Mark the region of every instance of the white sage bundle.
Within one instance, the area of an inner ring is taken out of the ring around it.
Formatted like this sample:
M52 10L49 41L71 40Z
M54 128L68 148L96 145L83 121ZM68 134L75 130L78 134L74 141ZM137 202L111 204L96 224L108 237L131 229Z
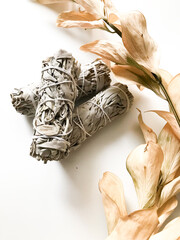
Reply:
M64 152L68 152L70 145L69 139L73 129L72 126L72 112L74 108L74 103L78 94L76 86L75 78L77 78L77 70L78 68L77 63L71 54L61 49L58 53L44 61L43 60L42 79L42 84L39 90L39 99L33 123L34 133L33 140L33 144L36 145L43 141L45 147L49 155L49 149L51 149L51 157L54 158L58 156L54 155L54 140L55 140L57 148ZM44 156L46 156L46 150L43 151Z
M69 137L68 142L70 142L70 146L69 151L63 151L58 143L58 139L53 138L51 146L47 144L44 138L39 138L37 142L34 138L34 140L31 146L31 150L30 154L38 160L43 160L45 164L48 160L61 160L67 157L70 151L78 147L90 136L105 126L110 122L117 116L121 115L127 112L131 106L133 101L133 96L128 90L127 86L119 83L114 85L99 93L94 97L88 101L80 105L74 110L73 115L73 129L72 133Z
M81 98L85 96L88 96L92 94L95 94L108 87L109 86L111 81L110 76L110 71L106 65L101 61L97 60L93 62L93 63L85 65L82 69L80 74L76 81L76 78L75 80L77 85L78 93L77 99L79 100ZM13 93L11 93L11 95L12 103L17 112L18 112L29 117L34 117L39 98L39 90L41 87L41 83L37 84L33 83L26 87L18 89L14 89Z

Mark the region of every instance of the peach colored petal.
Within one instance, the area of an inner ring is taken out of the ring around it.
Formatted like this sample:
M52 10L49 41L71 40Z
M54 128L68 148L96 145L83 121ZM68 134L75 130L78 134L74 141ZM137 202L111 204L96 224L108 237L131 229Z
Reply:
M36 1L42 4L52 4L64 2L69 1L73 1L71 0L38 0Z
M148 240L179 240L180 238L180 217L177 217L167 224L165 228L160 232L156 234L149 238L151 239Z
M161 192L159 203L160 208L166 201L167 201L171 198L176 195L180 192L180 176L176 178L172 181L164 186Z
M166 89L167 89L169 82L172 80L173 76L167 71L163 69L159 69L158 72L160 74L162 81L162 82Z
M117 81L124 82L125 80L129 83L137 84L150 89L156 93L158 95L162 97L160 88L158 84L152 79L153 77L149 71L141 66L143 70L141 70L135 67L136 66L124 65L115 65L113 66L112 67L112 71L117 79L119 80Z
M158 217L159 223L154 233L157 233L162 225L165 221L172 213L177 206L178 204L177 198L175 197L173 197L167 201L163 206L159 208L157 214L158 212Z
M159 64L159 53L157 45L148 33L146 24L146 20L143 14L137 11L135 11L123 15L122 14L120 18L122 29L122 38L124 45L130 54L131 54L132 58L145 67L151 71L156 72L158 68Z
M180 118L180 74L179 74L175 76L170 82L168 86L168 90L167 90L170 97L175 108L179 118Z
M175 118L173 114L169 112L157 110L152 110L147 112L154 112L164 119L165 120L168 122L171 127L173 132L179 140L180 138L180 127L179 127Z
M157 208L151 208L149 209L136 211L127 216L120 219L113 232L105 239L108 240L148 240L151 235L154 231L155 227L156 228L158 224Z
M128 52L126 50L121 42L112 41L106 40L96 40L96 41L83 45L80 49L84 51L90 52L98 55L106 59L119 64L127 64L127 59L129 56Z
M151 141L150 141L146 144L144 144L139 146L132 151L129 155L126 162L127 169L131 176L133 180L136 191L138 198L140 208L146 208L150 207L154 205L156 201L156 196L158 183L159 181L160 171L163 160L163 153L159 145Z
M113 174L109 172L104 172L103 177L99 182L99 188L102 195L103 203L107 222L108 230L109 235L114 229L120 217L128 215L127 214L127 212L125 203L123 186L119 178Z
M147 142L151 141L155 143L157 143L157 137L154 131L149 127L145 124L142 118L142 114L140 110L138 108L139 113L140 112L138 116L139 124L143 133L146 143L149 143Z
M158 138L158 142L160 145L163 151L164 155L164 160L162 164L161 171L161 185L167 184L169 182L173 180L180 166L180 141L176 136L172 130L168 122L162 130Z

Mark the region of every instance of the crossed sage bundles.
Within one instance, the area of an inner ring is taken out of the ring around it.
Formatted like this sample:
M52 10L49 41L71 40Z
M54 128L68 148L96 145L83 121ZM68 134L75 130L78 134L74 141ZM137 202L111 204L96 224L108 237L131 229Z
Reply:
M82 67L80 65L71 54L64 50L59 50L54 56L50 57L42 62L42 70L41 81L38 83L33 83L23 88L15 89L11 95L13 107L20 113L34 118L33 123L33 137L30 149L30 155L34 157L38 160L41 160L45 162L53 160L61 160L67 157L72 150L79 147L86 139L105 126L117 116L125 114L130 108L133 101L133 97L126 85L118 83L111 86L110 71L106 65L100 60L95 61ZM78 103L78 100L85 101L81 104Z

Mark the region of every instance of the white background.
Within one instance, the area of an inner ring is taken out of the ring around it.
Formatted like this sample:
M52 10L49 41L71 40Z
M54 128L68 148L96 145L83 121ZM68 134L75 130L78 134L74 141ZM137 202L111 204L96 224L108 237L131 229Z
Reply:
M0 165L0 240L57 240L61 239L68 240L76 239L81 240L95 240L106 239L107 233L104 212L98 187L98 182L104 171L111 171L120 177L124 185L127 208L129 213L137 209L137 200L132 181L126 169L125 162L130 151L138 145L144 142L137 120L137 107L143 111L153 109L168 110L166 102L157 97L151 92L146 90L141 93L134 87L130 87L135 97L134 105L127 115L117 119L90 139L85 142L80 149L72 153L69 158L61 162L50 162L46 165L29 156L29 147L31 142L32 132L31 120L15 112L11 104L10 93L14 87L20 87L32 82L40 80L41 61L61 48L68 50L81 62L91 62L97 56L79 51L81 45L94 40L112 36L99 30L61 29L55 26L56 18L58 13L53 5L49 8L27 0L1 1L0 14L0 28L1 34L0 41L0 77L1 85L0 89L1 133L0 139L1 143ZM167 70L174 75L180 72L180 63L179 59L180 53L180 0L130 0L122 1L113 0L120 11L139 10L146 16L149 32L159 45L161 50L161 67ZM165 122L153 113L144 113L144 120L158 133ZM57 9L68 10L67 6L62 5ZM180 212L180 206L173 215L178 216Z

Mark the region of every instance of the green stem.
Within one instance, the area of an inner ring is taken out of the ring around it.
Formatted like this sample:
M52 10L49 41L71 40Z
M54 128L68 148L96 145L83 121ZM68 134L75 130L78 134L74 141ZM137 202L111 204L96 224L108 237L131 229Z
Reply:
M169 97L168 93L165 88L163 84L162 83L161 81L159 84L168 102L171 110L172 110L172 112L174 115L179 126L180 128L180 119L172 102L170 97Z
M116 33L122 38L122 32L112 24L108 22L108 20L107 19L103 19L105 23L111 27L115 32Z

